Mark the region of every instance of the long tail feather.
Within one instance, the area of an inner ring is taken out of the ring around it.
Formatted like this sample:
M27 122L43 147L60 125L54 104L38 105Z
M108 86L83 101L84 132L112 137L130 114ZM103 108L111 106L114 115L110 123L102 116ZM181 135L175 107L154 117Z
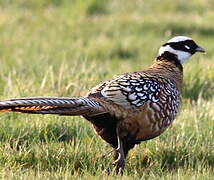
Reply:
M88 98L46 98L38 97L40 98L35 97L35 98L12 99L10 100L0 101L0 112L18 112L25 113L46 114L50 114L69 115L92 115L101 113L104 111L102 107L99 103L92 100Z

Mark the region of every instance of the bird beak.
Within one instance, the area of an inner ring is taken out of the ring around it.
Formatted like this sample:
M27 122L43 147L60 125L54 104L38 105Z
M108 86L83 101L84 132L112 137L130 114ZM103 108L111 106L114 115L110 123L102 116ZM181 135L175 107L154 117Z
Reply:
M196 52L200 52L205 53L205 49L199 46L196 48Z

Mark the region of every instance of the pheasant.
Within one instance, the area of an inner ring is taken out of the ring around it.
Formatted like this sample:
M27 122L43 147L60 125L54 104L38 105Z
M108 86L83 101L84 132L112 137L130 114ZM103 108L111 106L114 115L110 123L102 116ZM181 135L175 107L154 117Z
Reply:
M102 139L113 147L114 155L114 163L117 173L122 172L125 166L125 160L129 150L139 143L156 137L163 133L166 129L174 120L179 109L180 99L180 93L182 85L183 73L183 63L191 56L197 52L206 52L203 48L197 45L191 38L184 36L176 36L161 46L153 64L147 69L142 71L120 75L95 87L84 97L67 98L51 97L39 97L15 99L0 101L0 112L15 112L41 114L53 114L73 116L81 115L92 124L96 132Z

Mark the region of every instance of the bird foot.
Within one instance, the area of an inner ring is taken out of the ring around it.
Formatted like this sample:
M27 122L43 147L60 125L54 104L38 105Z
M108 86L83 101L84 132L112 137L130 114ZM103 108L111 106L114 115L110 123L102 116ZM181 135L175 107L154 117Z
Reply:
M117 159L113 162L113 166L114 165L116 169L115 169L117 174L122 174L123 171L125 167L125 157L123 152L120 152L120 148L119 151L117 148L115 151L116 154L117 152L116 157L118 157L114 159Z

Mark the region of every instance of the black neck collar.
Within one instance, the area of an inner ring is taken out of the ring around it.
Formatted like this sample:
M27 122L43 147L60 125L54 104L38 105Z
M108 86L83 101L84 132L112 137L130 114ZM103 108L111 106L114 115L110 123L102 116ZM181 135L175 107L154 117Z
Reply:
M182 71L183 71L183 67L179 60L177 59L177 55L174 54L167 51L165 52L161 55L156 58L156 61L168 61L173 63Z

